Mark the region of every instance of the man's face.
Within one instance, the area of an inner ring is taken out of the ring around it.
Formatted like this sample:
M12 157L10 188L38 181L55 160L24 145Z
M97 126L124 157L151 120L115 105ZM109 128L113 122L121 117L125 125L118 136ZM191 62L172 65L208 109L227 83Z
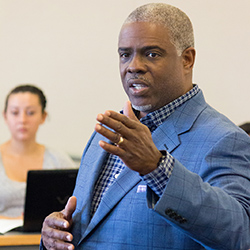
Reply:
M144 116L148 113L158 109L167 104L188 91L188 90L184 79L183 60L182 56L178 56L176 49L169 39L167 28L161 25L157 25L145 22L136 22L134 23L126 24L122 27L119 38L119 48L118 50L120 58L120 73L123 85L124 88L134 108L141 111L141 116Z

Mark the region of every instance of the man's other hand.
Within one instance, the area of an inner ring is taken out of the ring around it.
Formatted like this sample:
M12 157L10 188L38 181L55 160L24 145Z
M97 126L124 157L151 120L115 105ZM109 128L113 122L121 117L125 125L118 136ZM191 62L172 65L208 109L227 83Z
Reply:
M69 243L73 241L73 236L69 231L69 230L72 224L72 215L76 208L76 201L77 203L76 197L72 196L73 197L70 197L65 207L65 209L59 212L54 212L46 217L43 223L42 231L41 234L42 242L44 246L47 250L73 250L74 248L73 244Z

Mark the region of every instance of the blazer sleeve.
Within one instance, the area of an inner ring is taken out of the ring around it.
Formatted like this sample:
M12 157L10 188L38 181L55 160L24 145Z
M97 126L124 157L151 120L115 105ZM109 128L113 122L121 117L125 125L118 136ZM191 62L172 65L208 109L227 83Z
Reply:
M179 161L175 159L174 169L163 194L159 199L149 188L147 192L148 206L166 219L169 223L178 228L190 237L208 249L213 249L242 250L250 248L250 162L250 149L249 140L241 133L236 132L227 134L222 138L203 155L199 169L197 173L192 172Z

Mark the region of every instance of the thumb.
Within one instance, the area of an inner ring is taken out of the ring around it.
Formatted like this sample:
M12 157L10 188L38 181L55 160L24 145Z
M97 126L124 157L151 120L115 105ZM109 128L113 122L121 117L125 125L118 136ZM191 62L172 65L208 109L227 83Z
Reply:
M62 213L64 214L65 219L70 220L72 217L73 212L75 211L76 207L77 200L76 197L72 196L71 196L67 202L66 206L65 207L65 208Z
M135 121L138 121L138 119L134 113L132 107L131 103L130 101L126 101L125 105L123 109L123 114L129 118Z

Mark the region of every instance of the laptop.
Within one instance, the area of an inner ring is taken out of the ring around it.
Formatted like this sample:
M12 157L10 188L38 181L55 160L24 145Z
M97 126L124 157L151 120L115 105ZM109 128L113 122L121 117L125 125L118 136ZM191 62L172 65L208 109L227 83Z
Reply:
M46 216L53 212L62 210L65 206L69 197L72 195L75 185L78 169L54 169L52 170L32 170L28 171L27 178L26 194L24 212L24 222L23 226L18 229L24 232L41 232L42 224Z

